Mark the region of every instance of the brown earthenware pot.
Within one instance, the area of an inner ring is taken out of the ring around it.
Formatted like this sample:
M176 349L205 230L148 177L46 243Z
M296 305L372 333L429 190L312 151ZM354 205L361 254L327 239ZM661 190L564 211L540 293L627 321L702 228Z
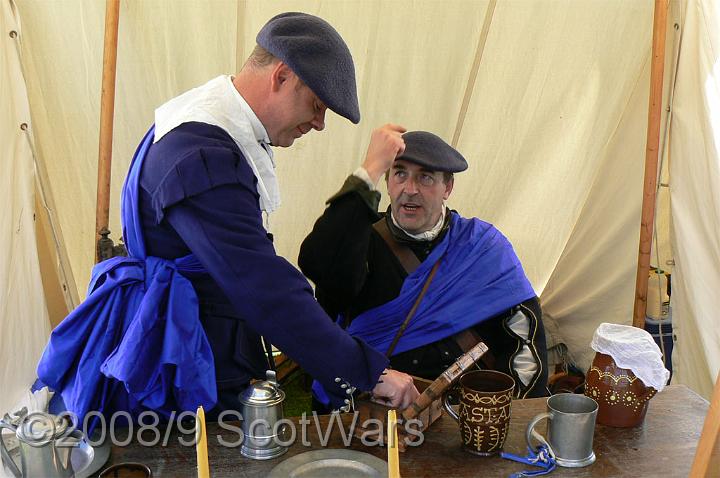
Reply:
M643 422L648 406L648 402L657 392L654 388L646 386L631 370L618 367L611 356L597 352L587 376L585 395L597 401L599 406L597 418L597 423L615 427L634 427L639 425Z

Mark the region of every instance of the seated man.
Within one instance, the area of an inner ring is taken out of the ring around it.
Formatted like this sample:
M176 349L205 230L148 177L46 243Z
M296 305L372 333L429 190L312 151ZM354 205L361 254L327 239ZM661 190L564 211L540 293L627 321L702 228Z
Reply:
M338 317L351 334L364 340L388 356L393 369L434 380L461 355L482 339L491 350L483 359L482 367L496 369L512 376L516 383L515 396L521 398L547 395L547 366L545 336L539 302L509 241L493 226L476 218L464 218L444 205L453 190L454 173L467 169L467 163L461 154L435 135L427 132L408 132L396 125L387 125L373 132L365 162L328 201L328 206L300 247L299 264L304 274L316 284L316 297L331 317ZM391 203L386 213L378 213L380 195L375 185L384 174Z

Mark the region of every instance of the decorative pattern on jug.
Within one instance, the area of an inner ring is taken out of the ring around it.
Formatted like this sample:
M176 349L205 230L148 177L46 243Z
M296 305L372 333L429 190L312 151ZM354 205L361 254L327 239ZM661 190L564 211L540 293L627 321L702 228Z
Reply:
M631 391L614 390L610 389L603 392L598 386L587 386L585 395L590 397L598 401L602 400L610 406L621 406L630 408L634 411L640 411L640 409L655 393L647 394L643 397L638 397L638 395ZM629 378L625 376L616 377L606 373L601 373L596 367L592 367L590 372L597 371L600 378L609 375L613 380L617 379L615 383L624 378ZM634 377L627 382L631 383L638 378Z
M601 424L618 427L633 427L642 423L647 409L648 401L657 393L654 388L648 387L629 370L618 367L610 356L598 352L587 375L585 395L597 401L599 405L597 422Z

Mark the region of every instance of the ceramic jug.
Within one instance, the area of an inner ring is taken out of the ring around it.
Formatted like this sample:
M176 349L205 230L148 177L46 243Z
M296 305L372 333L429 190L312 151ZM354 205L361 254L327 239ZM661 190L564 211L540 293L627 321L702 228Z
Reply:
M648 401L657 393L654 388L646 386L631 370L618 367L611 356L597 352L587 375L585 395L597 401L599 406L597 418L597 423L615 427L634 427L639 425L643 422L648 406Z

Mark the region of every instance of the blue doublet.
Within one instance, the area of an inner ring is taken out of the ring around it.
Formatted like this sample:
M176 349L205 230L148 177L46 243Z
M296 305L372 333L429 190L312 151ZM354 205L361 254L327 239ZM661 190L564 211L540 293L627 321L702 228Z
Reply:
M327 388L334 406L343 406L346 393L340 386L345 381L362 390L372 390L388 359L361 340L350 337L326 315L314 298L308 282L290 263L277 255L263 227L255 176L236 144L221 127L193 122L182 124L151 145L152 129L136 154L145 161L131 169L123 196L124 234L130 253L136 257L111 259L95 266L87 299L55 329L37 370L41 380L62 394L68 409L82 416L90 410L111 411L155 409L168 416L171 411L194 410L199 404L216 411L237 406L237 401L222 399L235 396L254 378L263 378L267 363L259 337L265 336ZM144 252L135 245L144 238Z
M277 255L263 225L255 177L237 145L223 129L203 123L191 122L178 126L151 147L140 180L140 210L149 254L168 258L181 257L191 252L209 273L190 278L199 300L200 318L213 352L218 391L235 393L246 385L251 378L264 378L267 362L260 340L263 335L328 389L334 406L343 405L346 394L335 379L339 377L362 390L371 390L388 362L386 358L363 341L350 336L331 320L316 301L305 277L285 259Z

